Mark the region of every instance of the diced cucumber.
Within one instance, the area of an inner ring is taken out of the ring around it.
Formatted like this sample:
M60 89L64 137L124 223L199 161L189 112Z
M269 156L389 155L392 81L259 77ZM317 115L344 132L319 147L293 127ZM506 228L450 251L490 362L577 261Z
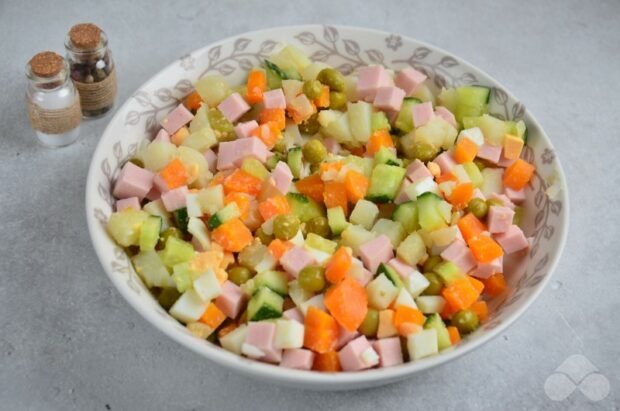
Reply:
M147 212L140 210L135 210L131 207L120 212L113 212L107 222L107 229L115 242L124 247L128 247L132 245L139 245L140 235L140 229L143 223L149 216Z
M349 224L347 228L341 233L341 245L347 246L352 249L354 254L358 254L360 246L376 237L375 234L367 230L362 226L353 224Z
M171 268L175 265L184 262L190 261L194 256L195 252L193 246L189 243L170 235L166 241L165 248L160 253L161 259L165 266Z
M434 103L434 95L430 88L429 89L428 85L423 83L417 87L416 88L411 95L411 97L417 98L423 102L425 102L429 101Z
M178 299L181 295L176 288L172 287L167 287L162 289L157 298L158 303L166 310L169 310Z
M382 111L372 112L371 121L371 128L373 132L380 130L390 130L391 126L388 118L386 114Z
M353 155L349 155L343 160L345 165L346 165L365 175L366 177L370 178L374 165L374 159L367 157L361 157Z
M412 110L413 106L422 103L419 99L411 97L406 97L402 103L401 108L397 117L394 123L395 128L399 129L403 133L407 133L411 132L414 128Z
M326 126L322 126L321 129L322 134L329 137L333 137L337 142L345 144L352 144L357 145L352 133L349 122L347 113L343 113L333 110L329 110L331 119L331 121ZM328 110L323 110L319 115L319 122L321 122L321 117L323 112L327 112Z
M326 239L314 233L309 233L305 239L305 243L306 247L317 250L322 251L329 254L333 254L335 252L338 245L336 242Z
M372 132L372 104L362 101L354 103L349 102L347 110L349 124L352 136L359 144L366 144Z
M487 114L485 114L480 118L480 122L479 126L484 136L486 142L492 145L497 146L503 146L504 139L505 135L508 131L507 124L503 121L492 116Z
M299 218L301 222L306 222L315 217L324 216L325 214L324 208L313 200L303 194L290 192L285 195L292 210L291 212Z
M426 320L424 324L424 329L435 329L437 334L438 347L439 351L449 347L452 345L448 331L446 326L438 313L432 313Z
M284 298L266 286L261 286L250 299L247 309L248 320L253 321L258 321L275 318L278 318L282 316Z
M356 204L350 215L349 220L352 224L363 226L366 230L370 230L372 227L379 214L379 209L376 204L370 201L366 200L359 200Z
M132 258L133 265L136 272L142 279L148 288L157 287L174 287L175 285L160 256L153 250L150 250L141 252Z
M446 108L453 113L455 112L457 104L457 97L456 88L451 88L447 89L443 88L437 97L438 105L442 106ZM469 128L468 126L464 128Z
M268 288L284 297L288 294L288 275L284 272L272 270L267 270L259 273L253 278L254 286L256 290L263 286Z
M209 250L211 247L209 233L205 224L200 218L190 218L188 225L188 231L200 244L204 250Z
M287 162L287 156L277 152L273 152L271 156L269 157L265 163L265 167L266 166L268 170L272 170L276 167L278 162L283 161Z
M162 218L157 216L149 216L143 223L140 232L139 246L141 251L153 250L157 244L159 239L159 235L161 227L162 222Z
M173 273L172 278L176 286L177 290L181 293L192 287L193 280L192 275L190 271L190 267L188 262L176 264L173 268Z
M434 355L438 353L438 344L437 333L435 329L427 329L417 333L412 333L407 336L407 348L410 359L415 360Z
M203 213L211 215L215 214L218 210L224 207L224 193L223 186L220 184L210 187L204 189L199 192L199 199Z
M215 107L227 97L231 94L232 91L226 79L221 75L207 75L198 80L194 85L198 93L206 104L210 107Z
M462 165L474 187L479 188L482 186L484 180L479 168L472 162L464 163Z
M303 155L301 147L294 147L288 150L287 163L295 179L299 179L300 177L303 166Z
M160 232L164 231L171 226L172 222L171 221L171 215L165 208L162 201L160 199L153 201L146 204L142 209L147 212L151 215L160 217L162 220L162 224L160 228Z
M188 232L187 230L189 221L189 217L187 212L187 208L184 207L173 212L174 219L179 229L185 234L189 233Z
M445 261L435 266L433 271L439 275L445 285L449 285L456 280L463 277L463 274L457 265L450 261Z
M182 146L194 149L200 152L203 152L207 150L217 144L218 140L214 132L211 128L203 128L193 132L186 137L182 142Z
M211 129L210 123L207 114L209 110L208 104L203 104L197 111L194 116L190 123L189 128L190 133L193 133L201 129L206 128Z
M341 234L343 230L345 230L348 224L342 207L338 206L339 207L335 207L327 209L328 224L333 234L337 236L337 235Z
M490 89L482 86L464 86L456 88L457 101L454 113L456 118L459 123L464 117L475 116L480 116L486 113L490 95Z
M377 220L373 227L371 231L378 235L385 235L389 238L393 248L397 248L402 241L406 234L402 225L400 222L382 218Z
M168 142L151 142L146 149L143 157L145 168L154 172L158 172L168 164L172 160L173 160L177 153L177 146Z
M418 221L418 211L416 202L412 201L408 201L400 204L396 207L392 215L392 219L401 223L406 233L408 234L418 229L419 228Z
M427 231L432 231L446 226L446 223L441 214L438 208L441 198L437 195L433 193L427 192L418 197L416 201L418 212L418 222L421 228Z
M267 84L267 87L271 90L279 88L282 86L282 80L286 78L286 74L276 65L267 60L265 60Z
M419 308L424 314L441 313L444 308L446 303L445 299L441 296L437 295L421 295L416 298L415 301Z
M298 77L297 79L301 80L301 76L298 74L303 72L305 68L311 64L310 60L303 51L290 43L283 48L276 55L272 56L271 61L279 66L286 73L288 78L293 78L291 73L295 73Z
M412 266L414 266L424 259L427 255L425 243L421 236L418 232L413 232L404 239L396 249L396 255L404 262Z
M270 176L269 172L261 162L255 158L251 157L246 157L243 161L241 169L246 172L262 180L264 180Z
M223 208L216 213L211 216L208 221L208 228L211 230L215 229L226 222L240 216L240 210L235 202L231 202Z
M391 267L384 263L380 263L379 267L378 267L376 275L378 276L384 274L393 284L395 286L399 289L403 288L403 283L401 279L399 274Z
M384 203L392 201L395 197L399 189L406 172L405 168L384 164L380 164L375 166L372 172L368 191L366 197L368 200L380 203Z
M403 163L401 159L399 159L395 153L391 150L383 146L380 150L375 153L374 158L374 165L385 164L402 167Z
M462 124L464 129L468 129L476 127L479 127L482 116L477 116L475 117L464 117L462 120Z

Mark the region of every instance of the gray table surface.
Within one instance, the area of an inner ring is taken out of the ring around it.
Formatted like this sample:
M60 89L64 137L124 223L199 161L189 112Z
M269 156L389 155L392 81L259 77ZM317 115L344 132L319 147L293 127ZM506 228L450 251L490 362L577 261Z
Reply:
M620 408L619 280L620 224L620 183L618 118L620 111L620 1L541 1L523 5L521 1L422 2L386 0L362 4L351 1L221 2L175 1L172 7L146 1L21 2L0 1L0 268L0 410L229 410L318 409L322 410L489 409L595 409L616 410ZM103 271L90 244L84 213L84 193L88 164L99 137L109 118L83 123L81 141L65 149L49 150L38 145L30 131L23 102L25 88L24 63L36 52L46 49L61 51L66 29L79 21L95 21L108 32L118 67L120 102L127 98L142 82L178 56L219 39L253 29L312 22L366 26L405 34L438 45L485 69L513 91L536 116L551 137L564 164L572 197L570 234L564 254L550 285L519 322L482 348L451 363L390 386L358 392L327 393L307 392L273 386L234 374L180 347L142 319L119 295ZM602 393L608 380L611 393L603 400L593 401L577 389L564 401L552 401L545 393L545 380L571 355L584 355L602 374L592 387Z

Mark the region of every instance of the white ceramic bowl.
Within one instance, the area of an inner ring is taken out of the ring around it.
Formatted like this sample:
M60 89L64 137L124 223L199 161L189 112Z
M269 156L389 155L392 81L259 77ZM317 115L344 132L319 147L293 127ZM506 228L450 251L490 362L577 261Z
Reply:
M531 113L492 77L448 52L403 36L361 28L310 25L277 28L248 33L226 39L181 57L142 85L117 112L108 125L95 151L90 168L86 188L86 212L90 234L94 247L104 269L121 294L144 318L178 343L223 366L262 380L303 388L335 390L370 387L389 383L449 361L478 347L499 334L517 319L542 291L558 261L565 242L568 225L568 200L564 174L549 139ZM281 43L291 43L306 51L312 60L324 61L347 73L362 65L381 64L395 70L410 65L427 73L437 87L471 84L493 87L490 104L490 113L505 119L524 119L529 131L529 141L523 157L536 165L537 173L527 190L524 230L533 240L529 254L510 262L506 274L511 291L491 303L492 314L489 320L454 349L436 356L390 368L351 373L330 374L286 369L250 360L230 353L206 341L197 339L157 304L134 271L126 254L106 234L105 223L113 208L111 186L124 162L135 152L140 141L151 136L161 118L191 91L193 82L206 73L221 73L233 84L241 83L245 71L260 63ZM553 200L544 193L553 181L561 191Z

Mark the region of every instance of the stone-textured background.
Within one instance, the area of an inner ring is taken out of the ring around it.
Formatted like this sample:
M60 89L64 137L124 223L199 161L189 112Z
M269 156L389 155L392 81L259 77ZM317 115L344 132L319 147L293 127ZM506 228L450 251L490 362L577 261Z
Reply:
M618 114L620 110L620 1L552 1L436 2L390 1L369 2L339 1L175 1L169 6L149 1L0 1L0 228L0 410L294 410L523 409L620 409L618 322L620 193ZM513 91L537 117L551 137L566 170L571 194L571 228L566 250L549 287L516 325L481 349L454 362L391 386L359 392L321 393L285 389L244 378L212 364L177 345L139 317L120 297L102 270L90 244L84 216L84 187L90 156L109 117L84 123L79 143L56 151L38 146L28 126L23 99L25 88L24 65L32 54L44 49L61 50L67 28L79 21L95 21L107 31L117 64L121 102L129 96L141 83L178 56L219 39L252 29L303 23L326 23L365 26L405 34L447 49L486 70ZM578 390L562 402L553 402L545 395L544 382L567 357L574 354L586 355L612 383L608 398L592 403Z

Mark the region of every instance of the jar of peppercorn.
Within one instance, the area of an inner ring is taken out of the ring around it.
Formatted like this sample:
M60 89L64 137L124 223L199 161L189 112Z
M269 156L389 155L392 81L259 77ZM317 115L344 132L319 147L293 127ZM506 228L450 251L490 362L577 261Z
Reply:
M65 46L70 69L71 77L80 95L82 115L89 118L102 116L113 107L117 91L117 82L114 64L106 35L99 27L91 23L82 23L72 27L66 37Z

